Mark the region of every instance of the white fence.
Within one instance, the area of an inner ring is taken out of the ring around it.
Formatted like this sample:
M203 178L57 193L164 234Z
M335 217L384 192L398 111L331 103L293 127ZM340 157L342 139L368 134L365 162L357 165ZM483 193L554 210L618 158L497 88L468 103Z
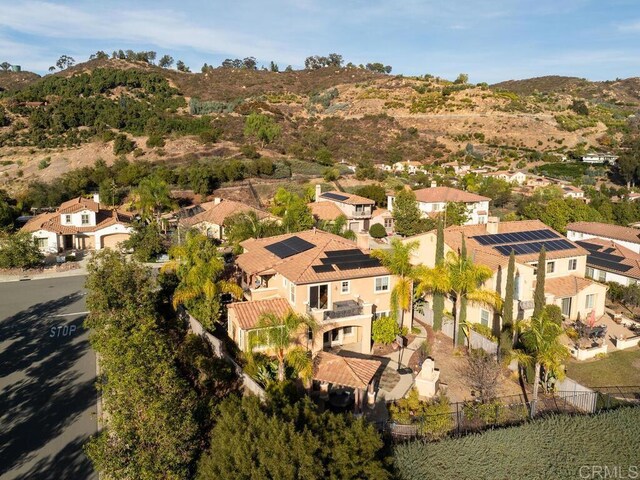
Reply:
M588 413L594 413L597 409L597 393L589 388L584 386L569 378L565 377L562 381L557 382L555 387L556 391L555 395L579 409Z
M630 348L638 346L640 343L640 336L636 336L624 339L617 337L613 337L612 340L613 343L616 348L621 350Z
M608 350L608 346L605 342L603 345L595 347L587 348L578 348L575 346L570 347L570 352L573 357L580 361L590 359L595 357L600 354L606 354Z
M433 311L429 309L424 309L422 313L417 310L414 311L414 318L419 321L430 326L433 326ZM453 338L454 326L453 319L444 315L442 325L442 332L450 338Z
M471 329L469 340L471 348L476 349L481 349L491 355L498 355L498 344L495 342L475 331Z
M189 322L190 328L192 332L205 338L211 346L214 353L217 357L222 358L230 362L234 367L237 373L242 379L245 390L263 399L265 398L265 391L260 384L243 371L242 367L226 352L222 341L218 338L206 331L200 322L185 311Z

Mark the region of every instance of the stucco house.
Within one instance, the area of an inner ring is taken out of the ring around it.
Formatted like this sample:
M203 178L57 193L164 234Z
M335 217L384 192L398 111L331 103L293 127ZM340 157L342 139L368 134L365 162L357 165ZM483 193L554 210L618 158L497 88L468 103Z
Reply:
M490 172L485 174L487 176L495 177L513 184L520 185L524 185L527 180L527 176L525 172L519 171L501 171Z
M185 210L183 215L179 215L178 223L181 227L188 228L194 228L200 231L209 237L221 240L225 238L225 234L224 229L226 220L234 214L251 211L256 213L257 217L261 220L274 217L268 213L257 209L246 204L230 200L216 198L212 201L203 203Z
M397 173L403 173L405 172L409 174L415 174L419 172L424 172L425 170L423 164L419 162L415 161L403 161L401 162L397 162L393 164L393 170Z
M445 211L447 203L462 203L466 204L469 216L466 225L486 224L489 216L489 206L490 198L450 187L439 187L434 184L430 188L426 188L414 191L418 205L424 217L432 217ZM392 194L388 196L388 209L392 213L396 195Z
M584 200L585 198L584 191L579 188L569 184L559 186L562 190L564 198L571 198Z
M98 195L94 195L93 199L78 197L62 203L55 212L39 214L29 220L21 229L31 234L42 252L47 253L58 253L67 250L99 250L103 248L116 248L118 244L128 239L132 230L131 225L132 218L128 215L111 209L104 208L100 205Z
M640 229L616 225L597 222L574 222L567 225L567 237L573 241L587 240L597 238L612 241L636 253L640 253Z
M606 240L597 238L593 238L588 240L577 241L576 243L588 251L586 266L586 276L603 283L611 282L615 282L625 286L634 285L640 281L640 254L633 251L611 240Z
M476 264L485 265L493 271L493 275L483 287L497 291L505 299L508 263L511 250L515 252L516 268L514 290L514 319L529 319L532 314L537 268L545 268L546 275L545 288L546 303L557 305L567 319L584 318L593 311L598 318L604 314L605 306L606 286L585 277L588 251L579 245L568 240L538 220L508 222L492 222L488 224L446 228L444 232L445 254L449 251L459 253L464 234L468 254ZM408 238L403 241L419 240L419 249L415 252L412 263L433 267L435 263L436 232L432 231ZM495 333L499 333L501 326L498 313L487 307L469 303L467 312L469 321L492 327ZM546 266L538 266L539 252L544 244L546 251ZM452 312L453 302L448 298L446 309Z
M366 252L356 247L356 243L336 235L314 229L301 232L260 239L250 239L240 243L244 250L236 262L241 285L245 292L246 301L229 304L228 333L241 349L249 348L249 334L258 326L260 315L265 312L281 314L289 309L297 313L311 315L319 325L318 331L313 334L306 329L300 332L299 343L313 353L338 347L345 350L366 354L371 353L371 327L373 319L390 313L390 295L395 283L395 277L375 259ZM405 325L411 327L411 319L408 315L405 319Z
M332 221L342 214L347 218L347 228L357 233L368 231L376 204L373 200L357 195L336 191L322 192L320 184L315 186L315 201L308 204L309 208L316 219Z

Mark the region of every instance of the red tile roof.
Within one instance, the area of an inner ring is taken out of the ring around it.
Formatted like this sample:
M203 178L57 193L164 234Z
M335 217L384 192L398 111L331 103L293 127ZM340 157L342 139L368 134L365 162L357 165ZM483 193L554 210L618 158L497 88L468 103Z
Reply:
M60 212L48 213L44 213L36 216L29 220L22 228L23 231L30 232L35 232L39 230L44 230L61 234L92 233L115 224L129 224L132 220L130 216L116 211L100 210L96 213L96 226L83 226L79 227L71 225L61 225Z
M490 201L490 198L453 188L449 187L431 187L414 191L417 201L425 203L438 203L457 202L472 203Z
M374 205L375 201L361 196L344 192L336 191L331 191L329 192L324 192L320 194L320 198L326 201L336 202L348 204L353 205ZM326 196L326 194L330 194L339 195L347 198L343 200L339 200Z
M228 305L229 314L235 317L240 327L244 330L248 330L256 328L262 315L269 313L279 316L285 315L291 308L289 302L282 298L271 299L232 303Z
M92 211L96 213L100 210L100 204L90 199L78 197L62 203L58 209L58 214L63 214L74 213L83 210L88 210Z
M180 223L185 226L190 227L205 222L217 225L223 225L227 218L237 213L254 211L260 220L271 216L267 213L245 204L230 200L223 200L216 204L209 202L203 203L198 207L204 210L194 215L180 219Z
M344 215L343 211L332 201L323 200L318 202L312 202L307 204L310 209L313 216L320 220L331 221L337 219L340 215Z
M314 372L313 376L314 380L331 383L331 384L354 388L366 388L373 378L381 365L380 361L339 356L328 352L319 352L314 360Z
M567 230L577 232L584 233L600 237L624 241L632 243L640 244L640 229L629 227L596 222L574 222L567 225Z

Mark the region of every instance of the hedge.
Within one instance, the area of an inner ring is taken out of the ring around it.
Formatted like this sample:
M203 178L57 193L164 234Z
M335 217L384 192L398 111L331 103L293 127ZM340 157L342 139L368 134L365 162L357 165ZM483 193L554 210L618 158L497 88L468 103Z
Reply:
M640 449L640 408L630 407L590 416L555 415L520 426L486 432L457 439L448 439L435 443L420 441L400 445L395 448L395 463L400 480L417 480L441 478L458 479L564 479L587 478L580 476L593 466L612 469L616 465L620 472L631 475L633 467L637 468ZM629 476L617 478L633 478Z

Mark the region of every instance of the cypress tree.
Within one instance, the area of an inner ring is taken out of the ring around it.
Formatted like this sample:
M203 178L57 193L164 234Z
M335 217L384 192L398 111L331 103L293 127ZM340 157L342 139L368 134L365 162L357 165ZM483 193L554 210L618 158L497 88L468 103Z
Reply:
M433 329L437 331L441 330L444 312L444 302L445 304L444 294L438 292L433 294ZM435 258L436 265L440 265L444 260L444 234L443 230L444 228L442 219L439 219L437 226L437 234Z
M536 285L534 293L534 306L533 317L539 316L542 312L546 303L545 298L545 286L546 264L546 252L543 246L540 252L537 266Z
M466 322L467 316L467 299L465 295L455 301L460 301L459 317L458 322L457 344L463 346L465 342L465 337L464 326ZM463 262L467 260L467 251L465 237L462 233L462 243L460 253L460 257Z
M513 337L513 315L514 293L515 271L515 254L512 249L509 259L506 282L506 289L504 299L502 317L502 331L500 339L500 346L503 357L505 356L512 347Z

